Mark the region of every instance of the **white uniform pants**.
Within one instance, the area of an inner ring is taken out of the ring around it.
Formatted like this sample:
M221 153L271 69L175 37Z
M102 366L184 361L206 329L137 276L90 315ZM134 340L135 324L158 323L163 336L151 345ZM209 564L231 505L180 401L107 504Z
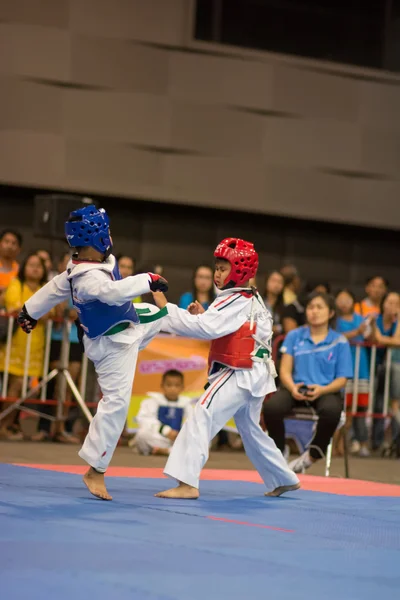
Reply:
M282 454L273 441L260 427L259 422L263 397L253 397L249 391L238 387L235 372L228 369L215 378L212 384L204 393L196 405L193 416L185 422L173 446L164 471L166 475L198 489L200 473L208 459L210 442L230 418L234 417L247 454L263 480L268 491L272 491L278 487L297 484L299 480L293 471L289 469Z
M139 340L130 340L130 343L114 341L111 337L104 336L95 340L85 340L85 350L89 359L93 361L103 396L98 405L96 414L90 425L88 434L78 455L99 472L106 471L124 427L132 394L132 388L139 347Z
M144 455L148 455L152 453L153 448L159 448L168 449L172 447L172 441L168 438L162 435L158 432L155 432L150 429L143 428L139 429L135 436L135 444L139 452Z

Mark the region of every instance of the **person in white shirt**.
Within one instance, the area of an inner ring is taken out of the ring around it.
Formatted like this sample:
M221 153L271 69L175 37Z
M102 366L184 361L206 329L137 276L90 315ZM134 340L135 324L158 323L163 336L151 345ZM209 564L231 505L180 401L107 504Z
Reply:
M184 377L182 372L171 368L162 375L161 393L151 392L142 402L136 419L139 425L139 429L135 437L135 445L140 454L147 455L169 455L170 451L183 423L190 415L192 411L192 398L182 395L184 388Z
M277 496L300 487L299 479L288 467L282 454L273 441L261 428L259 423L261 408L265 396L276 389L274 381L276 374L271 355L272 319L256 289L249 287L249 279L256 276L258 264L258 256L251 243L235 238L226 238L218 245L214 253L215 261L215 271L214 280L220 292L216 299L205 312L198 302L191 304L186 311L167 301L163 293L153 293L158 308L167 309L168 314L163 321L162 329L177 334L211 341L208 384L204 393L196 404L193 415L184 424L172 448L164 473L175 480L178 486L156 494L159 498L199 498L199 482L200 472L208 459L210 442L230 418L234 417L247 454L260 474L267 489L266 495Z
M111 254L112 244L108 217L105 211L90 205L72 212L65 226L67 241L76 251L64 272L56 276L27 301L18 317L18 322L26 333L30 333L40 318L56 305L71 298L79 317L79 331L88 357L94 364L103 397L100 402L79 455L90 466L84 477L83 481L93 495L104 500L112 500L105 486L104 476L124 427L131 398L133 382L138 352L159 332L163 316L166 311L157 311L153 305L133 305L132 298L152 291L168 289L167 281L158 275L150 273L127 277L122 280L115 257Z

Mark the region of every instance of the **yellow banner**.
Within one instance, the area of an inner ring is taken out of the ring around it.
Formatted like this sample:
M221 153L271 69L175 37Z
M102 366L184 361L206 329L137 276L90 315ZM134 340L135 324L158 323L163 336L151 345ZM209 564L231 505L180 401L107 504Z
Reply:
M133 386L131 402L127 419L127 428L131 433L137 429L136 417L138 413L141 401L146 397L149 392L159 392L162 374L169 369L176 369L184 373L185 387L184 394L195 399L199 398L204 391L204 386L207 381L207 361L209 349L209 342L166 335L160 335L153 339L151 343L143 350L139 354L135 377ZM233 419L227 424L226 429L237 431Z

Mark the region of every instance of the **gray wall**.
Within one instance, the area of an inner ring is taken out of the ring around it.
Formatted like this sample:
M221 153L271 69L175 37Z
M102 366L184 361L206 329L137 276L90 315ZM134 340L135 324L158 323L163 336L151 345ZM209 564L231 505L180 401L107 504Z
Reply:
M0 181L6 183L195 204L396 228L400 226L399 190L400 144L400 78L396 75L197 42L191 39L192 0L0 0Z
M260 276L258 282L261 290L264 282L264 276L269 270L280 267L284 261L295 262L305 279L311 281L330 281L334 288L351 285L358 294L362 294L364 281L369 276L378 273L388 278L394 289L400 289L400 272L398 268L398 259L400 255L400 240L397 232L377 230L331 224L317 223L274 217L208 209L202 209L142 201L130 201L113 198L98 199L98 204L105 207L110 213L113 238L116 253L126 253L136 258L138 265L162 264L165 268L165 273L170 282L170 298L176 302L181 293L190 289L193 268L198 264L212 264L212 253L216 245L225 236L239 236L254 242L260 255ZM56 255L61 253L66 246L63 242L54 242L33 236L32 224L34 219L33 191L0 188L0 205L1 227L12 227L21 231L24 236L24 252L42 247L50 250Z

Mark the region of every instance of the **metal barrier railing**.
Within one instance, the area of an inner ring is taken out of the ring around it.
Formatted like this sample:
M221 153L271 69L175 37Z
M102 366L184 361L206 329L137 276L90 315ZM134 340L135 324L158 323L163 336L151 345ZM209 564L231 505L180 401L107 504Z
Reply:
M88 407L97 406L96 402L88 403L85 400L87 385L88 361L86 354L83 354L82 359L79 390L69 371L70 337L72 322L67 319L48 319L45 326L45 340L41 381L29 390L30 380L34 378L29 375L32 339L34 332L30 335L26 335L21 397L17 398L8 396L11 357L13 347L15 314L7 314L2 316L8 317L7 337L5 342L4 365L0 402L9 405L0 412L0 422L8 415L15 410L20 410L40 416L51 421L59 421L64 420L64 407L72 405L72 402L66 402L67 385L85 417L90 423L93 417ZM62 335L61 348L58 366L49 372L52 337L52 331L54 322L62 326ZM47 384L58 376L59 382L57 393L57 399L47 399ZM47 405L56 405L56 415L50 415L46 412L31 408L31 405Z
M22 409L26 412L38 415L51 421L63 420L63 408L74 404L66 401L66 391L68 386L86 418L90 423L93 418L89 408L97 407L97 402L86 402L87 388L88 362L87 355L83 353L81 368L79 388L74 382L68 369L70 345L70 334L72 322L66 319L48 319L45 325L45 341L41 381L35 386L29 389L30 382L29 369L31 350L32 335L25 335L25 351L21 398L15 398L8 395L11 356L14 333L15 314L8 314L7 338L5 343L4 368L1 389L0 403L5 403L9 405L0 412L0 422L13 411ZM392 353L392 348L366 343L351 344L356 347L351 410L347 413L356 416L374 418L385 418L389 415ZM358 408L360 392L359 385L360 380L359 376L362 345L370 348L370 366L368 390L368 406L366 411L358 413ZM376 385L377 349L383 348L387 351L384 365L383 412L374 412L374 405L376 394ZM52 340L52 331L55 323L61 325L63 329L59 366L49 372L50 362L50 351ZM58 387L57 399L47 399L47 384L59 375L62 384ZM279 348L286 336L280 335L273 340L272 351L273 358L276 362L279 356ZM56 405L57 409L55 417L39 410L45 404L52 406ZM38 405L39 409L30 408L34 405Z
M352 416L360 416L378 419L385 418L389 415L390 393L392 357L392 351L393 347L389 347L366 342L360 343L349 342L351 346L355 347L355 359L353 383L352 400L351 411L347 412ZM360 377L359 379L361 352L362 347L370 348L370 352L369 361L370 361L368 391L368 404L367 411L363 412L358 412L359 398L360 394L359 387ZM385 349L384 374L383 403L382 412L374 412L374 404L376 396L376 391L377 353L378 349ZM280 347L285 338L285 335L280 335L273 340L272 355L275 362L279 360Z

